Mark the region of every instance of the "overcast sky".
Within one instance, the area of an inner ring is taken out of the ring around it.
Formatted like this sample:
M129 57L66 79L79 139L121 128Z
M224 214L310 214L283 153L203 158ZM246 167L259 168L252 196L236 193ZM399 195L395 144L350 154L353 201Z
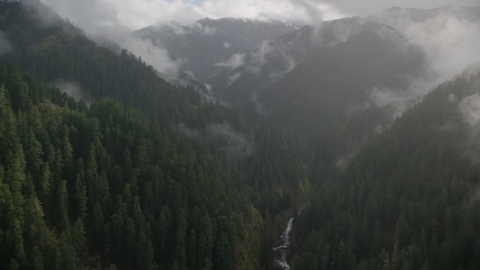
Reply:
M81 0L40 0L50 6L62 16L70 19L76 24L89 32L100 26L125 27L133 31L162 21L173 20L185 25L205 17L217 18L226 17L259 18L270 18L288 20L302 20L306 23L311 23L318 20L329 20L341 17L359 15L364 16L380 12L394 6L401 6L425 8L431 8L450 4L455 5L474 5L479 4L480 0Z

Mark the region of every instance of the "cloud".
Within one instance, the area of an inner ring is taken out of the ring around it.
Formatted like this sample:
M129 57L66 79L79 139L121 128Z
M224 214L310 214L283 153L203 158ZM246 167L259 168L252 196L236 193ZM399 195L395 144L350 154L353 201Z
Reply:
M237 157L247 157L251 155L253 151L253 146L247 139L246 135L236 131L227 123L220 124L209 124L207 128L207 133L214 138L222 140L227 144L224 148L226 152Z
M374 104L379 107L389 106L389 110L393 113L388 117L392 120L399 116L410 107L415 104L422 101L423 96L427 94L431 90L435 84L423 78L409 78L408 88L404 89L395 89L383 87L384 88L374 87L369 93L370 101Z
M330 5L343 14L351 16L366 16L382 12L394 6L418 8L426 9L449 5L468 6L479 4L477 0L402 0L364 0L360 1L346 0L315 0L314 2ZM296 1L298 0L291 0Z
M154 25L152 25L153 30L160 30L167 29L174 33L174 34L178 36L182 36L188 33L188 29L180 25L174 21L162 21L164 22L160 22Z
M325 20L332 19L335 17L344 17L344 15L338 14L337 10L332 10L332 5L329 5L321 1L307 0L290 0L290 3L298 10L302 10L305 14L308 21L310 25L316 25L320 24ZM329 14L331 18L329 18Z
M274 46L272 45L272 41L264 40L261 44L260 48L256 51L252 53L251 54L251 59L249 59L249 61L247 65L247 69L252 72L259 76L262 68L267 62L266 56L274 51Z
M105 26L120 25L133 31L164 21L173 20L185 26L205 17L217 18L230 17L237 17L257 19L264 19L266 18L305 22L316 19L320 13L324 19L332 19L342 17L339 13L328 4L311 1L276 0L205 0L198 4L188 0L85 0L81 1L73 0L40 0L44 3L51 6L64 17L67 17L88 32L93 31L99 25Z
M232 45L232 44L228 42L224 42L223 45L226 49L229 49Z
M405 37L408 43L423 51L425 58L423 70L418 72L419 76L408 78L408 87L400 89L374 88L370 93L371 101L378 106L383 106L395 102L396 110L394 117L398 116L415 103L421 101L421 98L431 90L444 82L453 78L468 66L480 60L480 17L471 16L468 8L449 7L439 9L433 12L417 11L399 8L370 18L376 21L390 25Z
M13 47L10 42L5 35L4 32L0 31L0 56L1 56L8 53L13 51Z
M197 22L194 23L189 25L188 27L193 30L198 32L199 34L207 36L209 35L213 35L217 30L216 28L207 26L205 27L201 24Z
M449 4L473 4L474 0L430 0L418 1L408 0L398 1L370 0L366 1L336 0L241 0L234 1L228 0L207 0L201 1L177 0L40 0L45 4L49 5L63 17L68 18L92 36L100 36L112 39L127 49L139 55L149 63L152 57L152 65L160 71L175 69L179 64L170 60L167 53L152 49L149 43L140 43L132 41L133 37L126 36L128 33L141 28L170 20L174 21L181 25L189 25L202 18L241 17L256 19L263 19L267 18L293 21L311 24L317 24L324 20L329 20L344 17L348 15L365 15L381 11L398 4L409 6L426 8ZM216 29L208 27L202 30L204 34L212 34Z
M29 10L29 13L31 13L37 21L37 25L44 27L49 27L61 21L61 17L53 10L49 8L44 8L42 4L36 0L24 0L19 2L24 6L22 7Z
M164 73L175 73L180 63L172 60L166 50L153 44L148 40L142 40L134 36L129 27L125 26L128 24L115 2L107 0L86 0L82 1L66 0L44 0L42 2L50 6L62 16L71 20L74 24L79 26L84 29L89 37L100 45L107 43L113 43L131 52L137 56L142 58L147 64L151 65L158 71ZM47 25L53 23L59 18L47 10L39 9L39 22ZM35 7L35 2L26 1L28 7Z
M466 136L461 142L461 146L466 156L475 164L480 164L480 144L479 140L480 136L480 94L479 90L480 86L480 73L475 73L474 76L470 76L470 72L474 72L480 67L476 66L470 66L461 76L469 76L468 83L458 93L449 95L448 99L452 104L456 105L460 114L460 119L455 119L451 121L446 125L451 132L452 130L459 131ZM464 96L467 92L467 96Z
M354 150L349 153L341 156L336 159L335 164L338 169L345 170L352 159L355 158L357 152L358 151Z
M369 15L383 11L393 6L404 6L422 8L431 8L450 4L461 5L474 5L479 3L475 0L367 0L363 1L341 0L213 0L194 1L186 0L85 0L81 1L75 0L41 0L42 2L51 6L63 16L69 18L81 27L89 31L99 25L121 25L131 30L135 30L167 20L173 20L183 25L187 25L206 17L216 18L229 17L242 17L256 19L267 18L296 21L312 24L320 20L330 20L347 16L364 15Z
M110 33L107 37L112 40L116 42L123 48L128 50L138 57L141 57L143 61L152 66L158 71L164 73L171 74L175 74L178 68L181 64L183 60L173 61L170 57L168 51L157 44L153 44L151 40L143 40L133 36L132 34L127 32L120 31L115 34Z
M175 129L178 133L190 139L199 141L203 140L203 137L198 129L194 129L188 128L185 124L181 123Z
M58 88L62 93L65 93L70 96L74 98L77 102L81 100L85 100L88 106L89 104L90 106L90 102L89 98L86 98L80 86L77 82L71 81L67 81L60 79L55 81L54 81L49 84L50 86Z
M473 94L464 98L458 102L458 108L461 114L464 121L467 125L468 129L467 139L464 143L464 148L466 156L470 158L473 163L478 164L480 163L480 158L479 154L480 146L478 139L480 136L480 95L477 93Z
M242 73L238 72L228 77L228 85L230 85L238 79L240 78L241 74Z
M435 16L419 21L414 20L406 16L397 19L383 20L386 23L391 25L405 36L411 43L423 49L427 56L427 66L430 78L435 80L437 84L452 77L456 74L460 72L470 64L480 60L480 30L478 18L474 21L469 20L466 12L457 13L455 9L451 8L444 11L438 12Z
M244 63L246 54L237 53L239 54L234 54L227 60L223 62L216 63L215 66L226 67L231 68L229 69L234 69L240 66Z
M477 92L474 95L468 96L461 100L459 104L459 109L463 116L465 121L472 127L480 127L480 96Z
M245 134L237 131L227 122L222 123L208 124L203 133L198 129L189 128L183 124L180 124L174 129L180 134L190 139L201 142L214 143L229 155L238 158L250 157L253 152L253 145L250 143Z

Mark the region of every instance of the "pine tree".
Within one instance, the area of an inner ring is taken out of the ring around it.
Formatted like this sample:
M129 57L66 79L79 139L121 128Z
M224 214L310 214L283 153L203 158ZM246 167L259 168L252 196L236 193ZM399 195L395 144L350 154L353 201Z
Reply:
M230 270L233 266L232 264L233 262L231 245L225 232L221 232L220 235L217 246L217 268L220 269Z
M192 270L196 269L197 261L197 242L195 229L190 232L190 238L188 252L189 269Z

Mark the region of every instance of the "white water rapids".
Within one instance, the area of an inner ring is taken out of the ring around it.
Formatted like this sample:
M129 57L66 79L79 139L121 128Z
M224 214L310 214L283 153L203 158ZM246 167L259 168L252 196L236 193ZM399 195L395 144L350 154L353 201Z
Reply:
M277 242L274 247L274 251L279 251L280 255L280 258L274 261L284 270L290 270L290 267L287 261L287 249L289 248L290 242L289 235L292 229L292 226L294 218L291 218L288 222L285 230L281 237Z

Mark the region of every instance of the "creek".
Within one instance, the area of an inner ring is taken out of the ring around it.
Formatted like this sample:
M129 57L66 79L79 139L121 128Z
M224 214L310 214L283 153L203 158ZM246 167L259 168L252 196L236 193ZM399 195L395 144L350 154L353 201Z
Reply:
M290 245L290 240L289 235L292 229L292 226L294 218L292 217L288 222L285 230L278 241L276 243L273 249L275 250L276 256L275 262L284 270L290 270L290 267L287 261L287 252Z

